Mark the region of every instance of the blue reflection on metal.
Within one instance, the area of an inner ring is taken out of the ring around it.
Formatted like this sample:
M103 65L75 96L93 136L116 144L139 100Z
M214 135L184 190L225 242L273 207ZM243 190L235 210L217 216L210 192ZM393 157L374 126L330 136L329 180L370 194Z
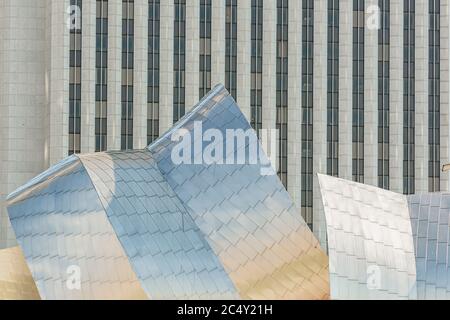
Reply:
M226 129L249 130L250 126L238 107L223 86L218 86L175 126L147 149L139 151L114 152L72 156L37 177L10 195L8 209L12 223L42 297L47 299L60 298L137 298L176 299L293 298L327 298L329 290L327 260L318 243L304 222L276 175L268 176L261 175L261 164L200 165L183 165L176 167L169 157L174 144L169 137L180 127L192 131L196 121L202 121L204 130L215 128L224 134ZM67 278L65 273L69 265L78 265L87 277L82 280L82 291L73 293L63 286ZM126 286L125 294L118 289L118 283ZM270 163L262 152L264 164ZM240 147L247 152L248 143ZM249 138L257 138L252 130ZM205 147L204 141L200 146L201 152Z
M450 243L449 239L450 231L450 194L446 193L432 193L430 194L420 194L408 196L408 201L413 235L416 260L417 276L417 294L419 299L450 299Z
M241 295L246 298L328 298L328 272L326 258L317 241L311 233L281 182L272 169L273 175L262 175L264 165L270 164L264 152L259 152L262 147L258 142L257 136L233 99L222 85L212 90L212 96L202 101L169 132L149 146L165 179L186 206L189 212L224 265L237 287ZM218 130L225 141L214 141L223 151L223 158L217 160L228 164L206 163L201 153L211 142L198 135L196 124L201 123L202 135L209 129ZM171 141L171 135L177 130L186 130L190 136L191 163L176 164L171 160L172 152L177 142ZM304 273L295 268L290 269L285 267L296 265L307 256L318 257L317 264L305 265ZM227 162L227 145L231 136L234 147L232 156L233 162ZM227 134L237 134L238 129L245 133L246 141L239 146L238 139ZM250 141L256 141L258 158L251 158ZM248 269L255 269L254 261L264 261L249 280ZM298 283L302 283L303 288L296 287ZM302 295L308 290L311 295ZM285 281L278 281L277 275ZM293 278L298 281L288 281ZM239 153L244 156L238 158ZM286 255L279 254L286 251ZM316 281L312 281L311 274ZM276 291L285 293L280 295Z
M110 221L144 289L152 299L234 299L239 298L233 285L218 259L211 249L184 206L162 176L149 151L132 151L125 153L102 153L80 157L91 177Z
M25 189L23 194L15 193L16 197L11 196L8 210L11 222L42 299L99 299L140 298L140 287L130 268L111 227L107 220L102 206L86 171L78 159L71 157L70 161L42 175ZM71 287L70 281L79 282L81 286ZM77 275L70 272L77 267L81 272Z

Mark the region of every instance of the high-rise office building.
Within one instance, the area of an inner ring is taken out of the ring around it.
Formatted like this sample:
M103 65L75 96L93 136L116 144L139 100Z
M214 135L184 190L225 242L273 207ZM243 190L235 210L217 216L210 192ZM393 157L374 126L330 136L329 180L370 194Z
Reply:
M255 129L278 129L278 174L309 225L323 242L326 236L322 205L316 173L324 173L407 194L430 191L449 190L449 177L440 171L441 165L449 161L449 3L442 0L419 1L415 0L167 0L3 0L0 6L0 194L2 203L0 217L0 247L8 245L7 221L3 201L7 194L33 176L70 154L144 147L169 128L217 83L223 83L234 97Z

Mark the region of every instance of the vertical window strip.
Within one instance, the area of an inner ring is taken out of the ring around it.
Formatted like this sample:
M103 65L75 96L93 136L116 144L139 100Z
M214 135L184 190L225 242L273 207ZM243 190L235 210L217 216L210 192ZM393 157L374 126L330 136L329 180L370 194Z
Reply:
M106 151L107 147L107 71L108 49L108 0L97 0L96 3L96 80L95 95L96 99L95 106L95 152Z
M378 34L378 185L380 188L389 189L389 161L390 157L389 152L389 146L390 128L389 124L390 120L389 111L390 111L389 100L390 78L390 7L389 0L379 0L380 14L380 21L381 25Z
M237 0L226 0L226 13L225 36L226 40L225 63L225 85L228 90L235 100L237 100Z
M68 135L69 141L68 154L70 155L81 152L81 72L82 60L81 62L82 54L82 30L74 28L70 30L70 44L69 53L70 57L69 73L69 129ZM70 0L70 6L76 6L80 9L79 11L81 14L82 6L82 0Z
M352 75L353 79L352 90L352 176L353 180L360 183L364 183L364 49L365 7L364 0L354 0L353 3L353 58Z
M288 104L288 0L277 0L277 38L276 87L276 128L278 132L278 175L286 188L287 188L287 172L288 154L287 150Z
M134 58L134 0L123 0L122 5L122 64L121 97L121 146L122 150L133 149L133 80Z
M200 99L204 97L211 89L211 53L212 29L212 0L200 0L200 67L200 90L199 95Z
M328 0L328 48L327 53L328 57L327 72L328 81L327 90L327 174L336 177L339 175L338 167L339 147L339 0Z
M313 48L314 40L314 0L302 0L302 126L301 141L302 139L301 152L301 209L302 215L311 229L313 228L313 58L314 52Z
M183 117L185 113L185 69L186 57L185 53L186 45L186 0L174 0L175 6L174 35L174 74L173 119L174 124Z
M262 75L263 55L262 51L263 45L263 0L252 0L251 7L251 90L250 94L251 104L251 125L259 136L260 131L262 128Z
M147 143L149 144L156 140L159 136L159 107L160 61L160 0L149 0L148 29L148 77L147 100Z
M404 89L403 100L404 110L403 137L404 150L403 173L403 193L409 195L415 193L415 0L404 0L404 64L403 68L404 74Z
M436 192L440 191L440 0L429 0L429 131L429 192Z

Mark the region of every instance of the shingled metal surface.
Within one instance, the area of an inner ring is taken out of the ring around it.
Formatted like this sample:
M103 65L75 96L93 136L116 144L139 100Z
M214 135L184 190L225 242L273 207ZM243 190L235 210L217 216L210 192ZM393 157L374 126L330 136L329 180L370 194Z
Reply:
M417 277L417 294L419 299L450 299L450 242L449 238L450 234L450 194L446 193L434 193L430 194L420 194L408 196L408 200L411 218L412 229L416 259Z
M170 130L145 150L101 153L68 157L8 196L8 212L20 247L0 251L0 299L170 299L303 299L416 299L450 299L449 239L450 194L426 194L407 197L377 188L326 176L318 175L326 217L330 262L309 229L276 175L270 175L270 163L262 151L258 163L224 164L206 162L174 164L172 152L179 145L170 138L179 129L184 129L184 136L195 135L189 145L192 161L221 141L203 141L201 134L210 128L228 139L227 129L250 130L250 125L223 86L218 86ZM80 267L81 290L71 290L68 285L70 265ZM246 142L232 153L248 152L257 135L249 130ZM199 122L203 129L199 137L194 134Z
M97 190L103 205L121 243L143 287L149 296L156 299L234 299L239 298L233 284L224 270L220 262L208 244L179 199L164 179L148 150L123 152L94 154L80 157L90 176Z
M19 247L14 247L0 250L0 300L39 300L40 298L38 291L22 252Z
M147 298L134 274L111 226L86 171L76 158L72 157L61 165L51 169L15 193L10 197L8 210L12 225L31 271L40 295L44 299L143 299ZM70 270L72 266L79 268L81 285L79 290L67 285L71 275Z
M328 270L327 258L276 175L261 175L262 165L269 163L262 153L262 162L256 164L245 163L239 164L196 164L188 163L175 165L171 158L172 151L176 143L171 140L171 135L179 129L187 130L193 138L191 142L192 159L210 143L201 142L201 137L195 136L196 121L202 122L203 132L209 129L217 129L225 138L227 129L250 129L250 125L230 95L222 86L218 86L171 130L149 147L168 183L186 206L191 215L220 259L235 285L241 297L253 299L323 299L329 297ZM256 134L252 131L249 137L257 141ZM241 146L248 152L249 142Z
M71 156L34 179L10 195L8 210L12 224L42 299L150 298L161 299L269 299L320 299L329 297L327 258L276 175L264 175L273 170L264 154L262 163L222 164L175 165L170 156L175 143L171 141L171 134L180 127L192 131L197 120L201 120L205 130L212 127L223 133L228 129L250 129L249 124L223 86L218 86L206 97L170 131L145 150L102 153ZM68 277L67 270L68 266L79 266L81 272L81 290L67 290ZM203 152L206 146L199 138L194 145L193 152ZM240 148L246 151L251 147L245 142ZM250 138L257 141L255 133L250 131Z
M416 271L412 233L406 197L402 195L374 187L319 174L319 180L326 217L328 238L330 273L331 298L336 299L413 299L417 298L416 284Z

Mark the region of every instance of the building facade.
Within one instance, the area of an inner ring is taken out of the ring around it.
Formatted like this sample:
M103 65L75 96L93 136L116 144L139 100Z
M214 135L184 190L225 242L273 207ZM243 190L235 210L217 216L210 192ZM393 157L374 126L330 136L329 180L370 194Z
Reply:
M345 1L279 0L46 0L3 0L0 9L0 193L2 203L0 217L0 246L9 246L12 242L3 202L6 195L32 177L67 156L76 153L143 148L168 129L204 95L218 83L224 83L255 129L279 129L277 163L279 176L308 224L324 244L326 235L322 204L316 173L324 173L406 194L449 190L449 177L440 172L441 165L449 161L449 47L448 2L440 0L351 0Z

